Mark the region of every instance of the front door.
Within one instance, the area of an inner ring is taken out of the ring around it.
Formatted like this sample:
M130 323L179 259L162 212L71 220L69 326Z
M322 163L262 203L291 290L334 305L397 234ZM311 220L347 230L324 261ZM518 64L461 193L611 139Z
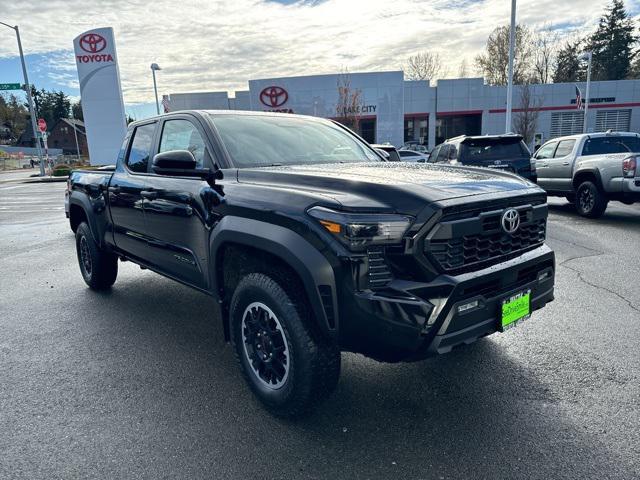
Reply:
M144 205L152 267L178 280L199 288L206 288L208 281L209 236L212 226L212 208L207 199L211 189L207 182L199 178L173 177L151 174L144 194ZM190 150L196 159L198 168L208 167L213 168L210 151L206 144L202 128L192 116L185 115L180 117L174 117L163 122L159 145L159 153L174 150Z
M118 167L113 175L108 188L109 203L112 220L114 227L114 244L126 254L141 260L146 260L148 253L145 232L145 218L141 193L146 187L147 169L152 151L156 122L137 126L132 133L133 137L130 142L124 161L119 163Z
M534 155L537 179L538 185L548 191L552 190L553 180L550 176L549 165L549 161L553 158L558 142L550 142L542 146Z
M575 156L573 152L576 143L576 139L567 139L559 142L552 158L547 160L547 171L548 183L551 190L561 192L572 192L572 178L573 160Z

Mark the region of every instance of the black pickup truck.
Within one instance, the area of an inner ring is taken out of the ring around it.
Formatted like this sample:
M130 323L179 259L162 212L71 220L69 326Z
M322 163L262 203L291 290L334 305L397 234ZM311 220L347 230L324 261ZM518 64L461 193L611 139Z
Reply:
M374 149L349 130L329 120L286 114L243 112L184 111L131 123L113 171L73 171L68 182L69 221L76 236L77 255L84 280L93 289L109 289L116 280L119 259L133 262L214 297L221 306L225 336L232 344L246 381L260 400L275 414L291 416L303 414L332 392L340 375L340 351L357 352L383 362L414 361L451 350L513 326L554 299L554 254L545 244L547 209L545 192L514 174L477 168L384 161Z

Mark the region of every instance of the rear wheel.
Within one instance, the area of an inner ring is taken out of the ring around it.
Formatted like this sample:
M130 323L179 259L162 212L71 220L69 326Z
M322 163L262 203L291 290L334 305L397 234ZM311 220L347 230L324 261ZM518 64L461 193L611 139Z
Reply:
M117 256L100 248L95 241L87 223L83 222L77 227L76 234L76 246L78 259L81 272L84 280L91 289L98 290L102 290L110 288L116 280L118 269Z
M291 281L283 280L276 275L272 276L260 273L252 273L245 276L239 283L234 292L230 307L231 339L236 355L244 376L252 391L271 412L279 416L296 417L306 413L331 394L338 381L340 369L340 352L336 345L316 331L304 296Z
M608 204L608 200L604 194L599 189L596 184L591 181L584 181L578 187L575 201L576 209L580 215L590 218L597 218L603 216Z

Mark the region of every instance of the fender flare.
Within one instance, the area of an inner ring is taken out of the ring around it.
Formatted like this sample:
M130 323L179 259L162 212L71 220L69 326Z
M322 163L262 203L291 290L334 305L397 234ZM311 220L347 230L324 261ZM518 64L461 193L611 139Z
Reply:
M231 216L225 216L212 231L210 239L210 289L218 298L219 290L216 260L219 249L227 243L238 244L268 252L281 260L292 268L300 277L318 325L325 334L335 335L338 328L337 292L333 267L321 253L298 233L281 226L253 219ZM320 288L324 289L322 295Z
M576 180L580 175L585 174L589 174L594 176L596 180L596 184L600 190L604 191L604 187L599 169L592 167L587 168L582 168L576 171L573 176L572 183L574 190L578 190L577 189L579 185Z
M70 219L72 212L72 207L75 206L79 207L84 211L89 227L94 239L101 249L105 246L104 236L105 230L105 225L101 226L98 218L101 214L106 212L103 197L99 197L96 201L92 202L87 195L80 195L75 192L69 196L69 207Z

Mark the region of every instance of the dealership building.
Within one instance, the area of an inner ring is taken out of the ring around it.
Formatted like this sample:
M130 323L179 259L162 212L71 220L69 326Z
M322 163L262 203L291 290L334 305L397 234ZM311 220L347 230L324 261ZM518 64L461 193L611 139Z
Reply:
M176 93L166 96L168 110L197 109L275 111L318 116L328 118L357 117L359 133L370 143L390 143L397 146L409 141L416 141L431 148L445 140L462 134L479 135L504 133L506 105L506 87L487 86L482 78L449 79L439 80L433 84L428 81L406 81L402 71L321 75L250 80L248 90L238 91L232 96L225 92ZM584 111L577 108L576 84L540 84L527 87L515 86L513 100L514 118L520 115L537 116L534 129L537 137L543 141L559 136L583 132ZM640 132L640 80L592 82L591 86L587 128L589 132L612 130ZM578 86L584 93L585 84L581 82ZM352 99L356 91L356 99L350 103L344 100ZM523 101L528 96L529 102Z

